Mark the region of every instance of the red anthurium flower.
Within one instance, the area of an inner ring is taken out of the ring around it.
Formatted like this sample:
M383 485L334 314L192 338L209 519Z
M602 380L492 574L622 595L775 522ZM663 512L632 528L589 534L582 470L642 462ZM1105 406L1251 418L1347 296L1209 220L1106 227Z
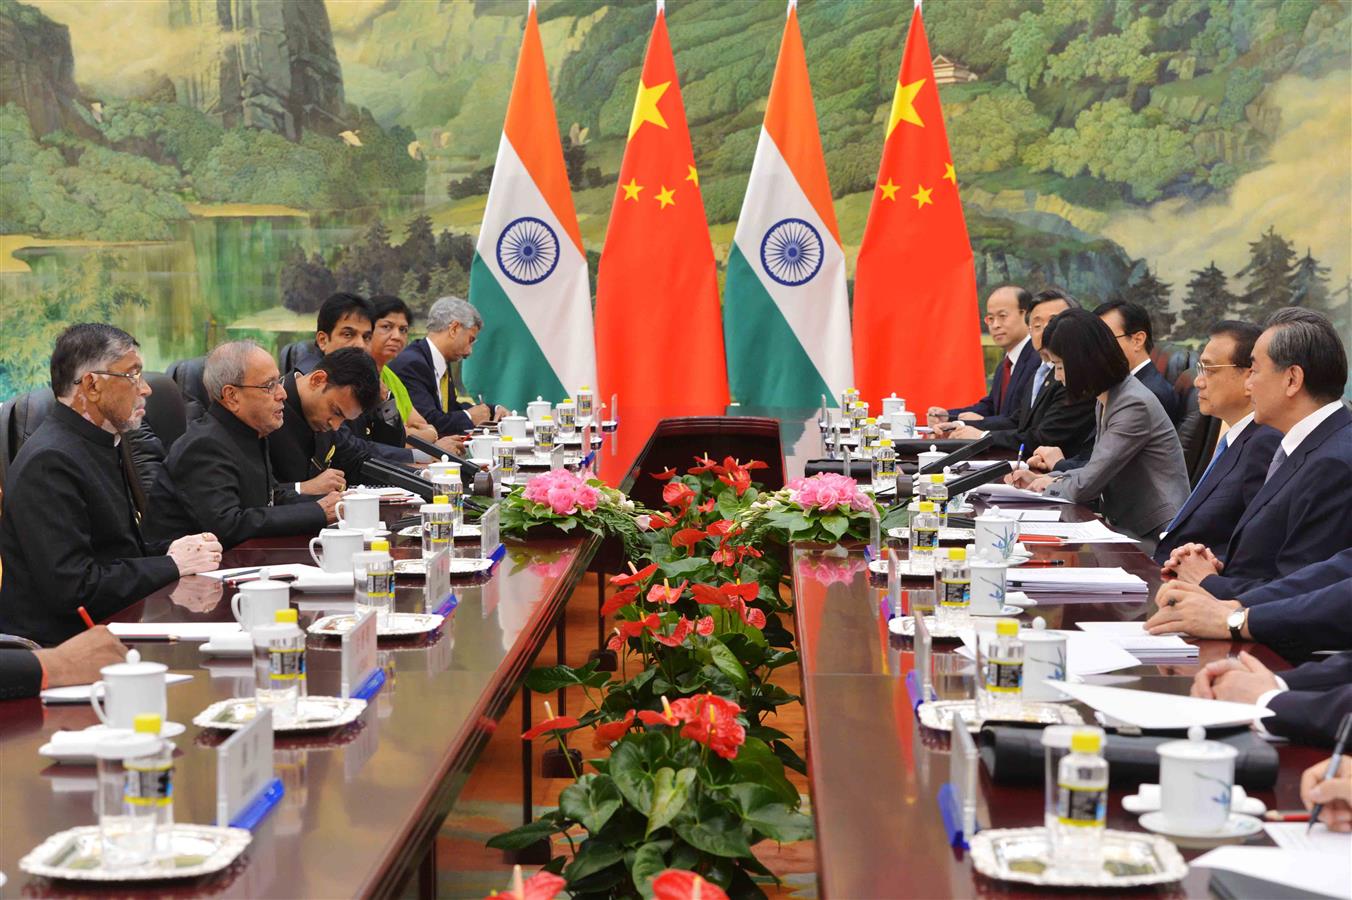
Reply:
M663 501L671 506L679 509L683 512L695 498L695 491L684 483L672 481L663 488Z
M653 478L664 481L668 481L678 474L677 470L671 468L667 468L659 473L650 473Z
M746 583L738 582L733 584L727 584L720 587L721 591L729 596L734 596L740 598L744 603L752 601L758 596L759 590L759 585L755 582Z
M729 534L736 527L733 520L721 519L710 524L707 528L707 533L711 535L721 536Z
M638 717L641 722L648 726L658 725L675 726L681 721L674 711L666 696L661 697L663 708L662 712L643 710L638 712Z
M721 588L705 584L693 584L691 589L695 596L696 602L703 605L711 605L726 608L727 600Z
M681 735L706 745L724 759L736 758L738 749L745 741L745 729L735 718L742 710L737 704L709 694L679 700L672 705L673 711L685 723L681 731Z
M706 537L706 533L696 528L685 528L676 532L671 539L671 545L689 549Z
M603 605L600 610L601 616L608 616L623 607L633 602L639 593L638 585L632 585L612 595Z
M655 900L729 900L728 895L718 886L706 880L696 873L684 870L668 869L655 876L652 882L652 889Z
M522 879L521 867L517 864L514 868L512 887L505 893L492 892L485 900L554 900L562 890L567 881L562 877L543 870L528 879ZM709 897L708 893L700 896Z
M736 564L737 560L737 555L734 548L729 547L725 544L714 551L710 558L716 565L724 565L731 566Z
M693 457L698 465L687 470L690 475L697 475L716 470L717 466L717 461L709 457L707 453L702 457Z
M751 479L750 472L744 467L737 466L729 469L726 474L719 476L718 480L734 488L735 492L738 497L742 496L751 485Z
M664 635L655 631L652 636L654 640L666 646L673 647L681 645L693 630L692 620L682 617L678 621L676 626L671 635Z
M765 461L752 460L743 465L747 470L768 469L768 465Z
M675 516L665 512L654 512L649 515L650 526L657 527L672 527L678 522Z
M580 724L578 719L570 716L554 716L549 701L545 702L547 718L521 735L524 740L532 740L541 735L549 732L566 731L575 728Z
M597 750L602 750L627 733L632 726L635 719L635 710L629 709L622 720L598 724L595 728L593 739L593 747Z
M762 610L752 607L747 607L742 610L743 621L752 626L758 629L763 629L766 624L766 618L765 614Z
M657 571L658 567L656 563L650 565L627 574L621 574L613 576L608 580L611 584L619 586L627 586L645 580L653 575Z
M712 616L706 616L698 620L695 627L696 633L702 636L709 636L714 631L714 621Z
M648 602L669 604L678 601L688 584L688 580L684 580L677 586L671 587L665 579L661 585L655 584L650 587L647 596Z
M636 621L620 621L617 625L612 636L607 644L608 648L618 652L630 638L636 637L647 631L657 629L661 624L661 618L655 613L651 613L643 619Z
M701 514L707 514L715 509L716 501L714 498L710 498L703 503L701 503L697 508Z

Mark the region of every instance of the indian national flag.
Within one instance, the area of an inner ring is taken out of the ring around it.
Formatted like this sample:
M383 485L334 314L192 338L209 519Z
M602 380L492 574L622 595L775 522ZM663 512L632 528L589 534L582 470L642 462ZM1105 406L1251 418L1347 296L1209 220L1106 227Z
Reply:
M791 2L772 86L747 190L727 264L723 313L731 394L742 404L779 407L816 407L824 393L832 401L853 382L845 263L819 133L795 4Z
M525 403L540 396L556 402L583 386L596 386L594 335L586 257L571 196L537 22L534 2L529 10L515 79L470 276L470 302L481 312L485 323L463 372L470 393L482 393L489 402L525 412Z

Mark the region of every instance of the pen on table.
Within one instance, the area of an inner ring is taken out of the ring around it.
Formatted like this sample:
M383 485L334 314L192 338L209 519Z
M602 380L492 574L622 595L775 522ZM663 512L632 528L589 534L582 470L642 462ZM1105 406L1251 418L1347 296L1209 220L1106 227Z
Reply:
M1031 560L1022 564L1021 568L1036 567L1063 566L1066 564L1064 560L1058 559L1050 560Z
M178 635L168 635L160 634L156 635L144 634L140 635L136 634L118 634L117 637L125 643L174 643L179 641Z
M85 607L81 606L76 609L78 613L88 629L93 629L95 624Z
M1263 814L1263 819L1272 822L1305 822L1310 820L1310 814L1304 811L1294 812L1285 812L1273 810L1269 810Z
M1322 781L1328 781L1336 777L1352 726L1352 713L1347 713L1341 719L1332 756L1324 774ZM1307 834L1313 827L1323 808L1324 804L1316 803L1311 810Z

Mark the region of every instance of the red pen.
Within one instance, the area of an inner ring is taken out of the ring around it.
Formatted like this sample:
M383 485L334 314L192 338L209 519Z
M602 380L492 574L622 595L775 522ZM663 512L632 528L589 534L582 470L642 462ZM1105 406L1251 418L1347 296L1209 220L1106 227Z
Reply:
M94 629L95 624L91 617L83 606L77 608L78 613L86 625L88 629Z
M1274 810L1266 812L1263 816L1264 820L1274 822L1308 822L1310 818L1309 812L1283 812Z

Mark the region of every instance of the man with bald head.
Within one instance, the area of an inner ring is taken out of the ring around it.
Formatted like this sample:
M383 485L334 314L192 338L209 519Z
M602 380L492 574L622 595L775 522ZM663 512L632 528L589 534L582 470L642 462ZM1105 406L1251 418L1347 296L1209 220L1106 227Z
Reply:
M1036 349L1029 349L1030 337L1026 317L1032 298L1029 292L1019 286L1005 285L995 289L987 298L985 323L992 340L1004 353L992 377L989 393L972 405L948 410L936 406L929 410L930 416L943 420L950 416L966 421L977 421L990 416L1017 417L1019 396L1026 397L1032 376L1040 361Z
M270 460L268 436L282 425L286 392L274 357L250 340L219 345L207 358L203 378L210 405L205 416L192 423L174 446L151 494L153 529L163 540L205 528L215 534L227 548L254 537L282 535L313 534L335 519L334 508L341 495L334 490L320 497L299 494L275 480Z

